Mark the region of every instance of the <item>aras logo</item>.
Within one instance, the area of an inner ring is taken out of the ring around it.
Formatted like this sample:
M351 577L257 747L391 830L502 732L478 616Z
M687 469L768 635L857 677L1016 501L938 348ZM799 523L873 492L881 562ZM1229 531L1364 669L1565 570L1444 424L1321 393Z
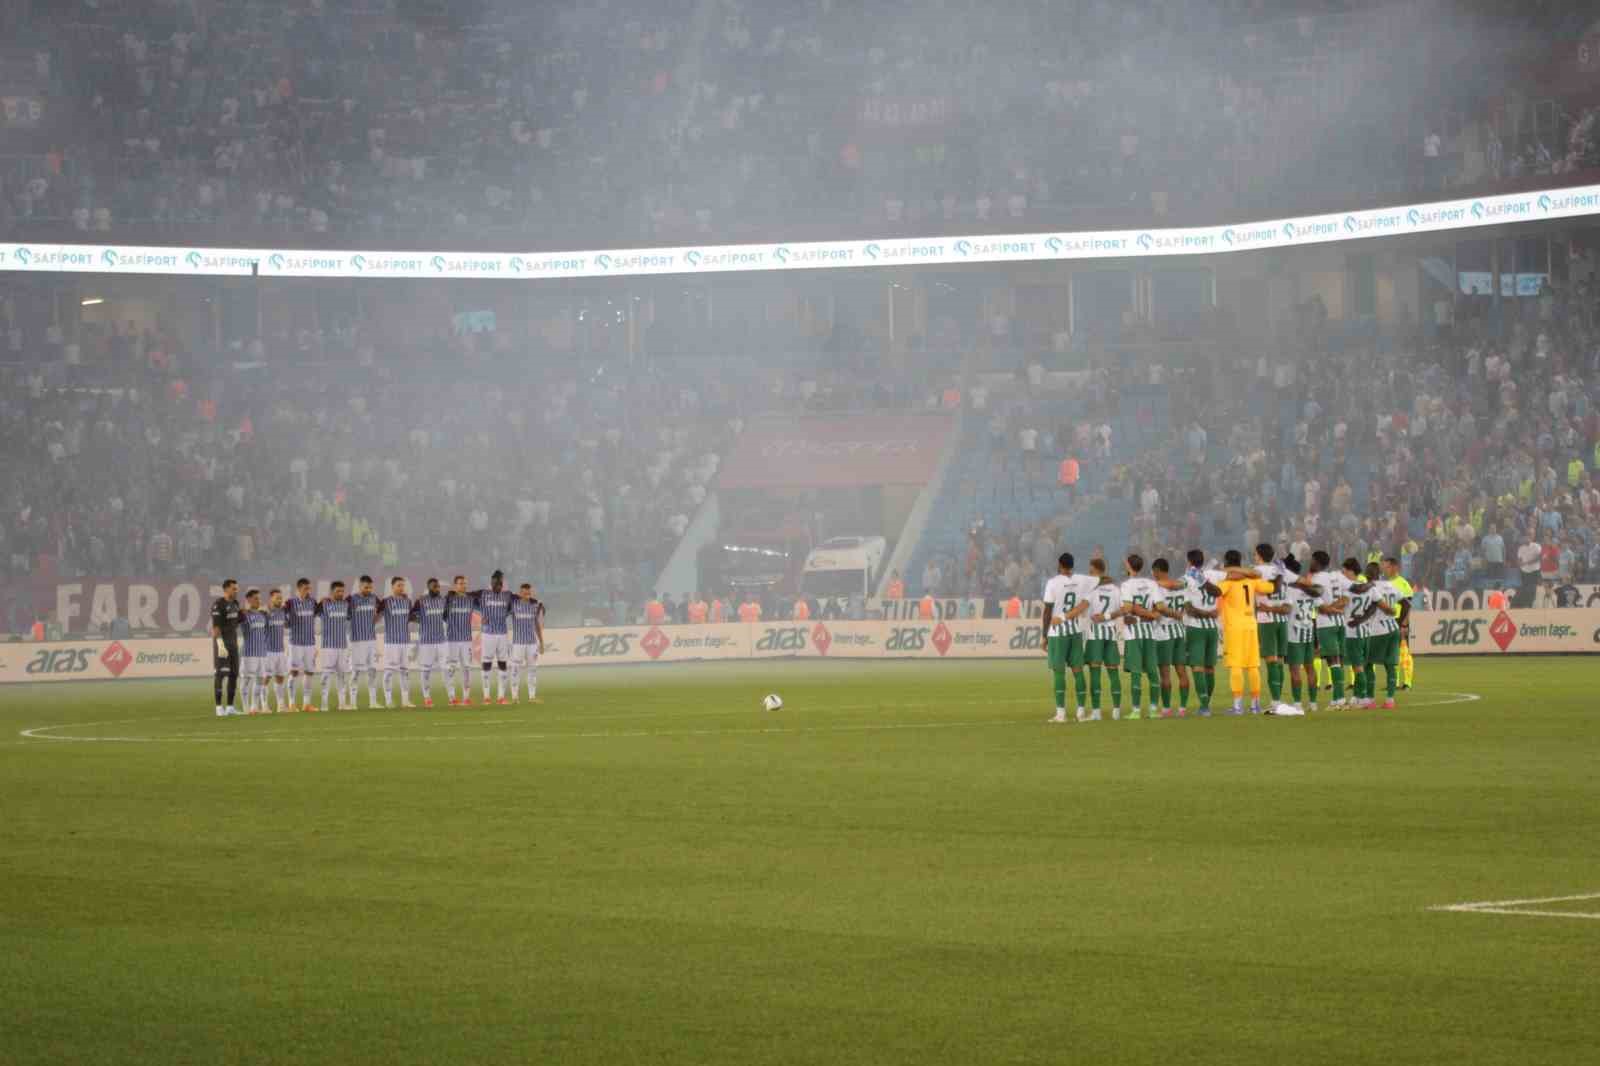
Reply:
M658 627L652 627L641 640L640 646L652 660L657 660L670 647L671 641Z
M99 657L102 664L114 677L120 677L123 673L134 660L132 653L118 641L113 641Z
M1013 651L1036 651L1040 646L1043 634L1042 626L1034 625L1021 625L1014 628L1008 647Z
M585 635L580 641L574 653L577 658L605 658L625 656L631 651L632 637L628 633L604 632L597 634Z
M1490 636L1499 647L1502 652L1506 652L1517 635L1517 627L1511 617L1506 611L1501 610L1491 624L1489 630Z
M940 622L934 629L931 636L931 642L940 656L945 655L953 641L952 634L944 623Z
M806 646L806 632L803 627L792 626L790 627L767 627L756 645L756 650L762 652L802 652Z
M832 642L832 635L823 623L819 622L811 630L811 642L817 650L819 655L826 655Z

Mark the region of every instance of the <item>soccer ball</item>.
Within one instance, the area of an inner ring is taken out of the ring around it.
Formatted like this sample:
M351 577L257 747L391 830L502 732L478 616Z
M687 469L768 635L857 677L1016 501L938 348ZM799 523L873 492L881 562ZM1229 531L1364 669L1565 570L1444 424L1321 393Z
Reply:
M776 694L769 694L763 699L762 703L765 710L770 712L780 710L783 706L783 700Z

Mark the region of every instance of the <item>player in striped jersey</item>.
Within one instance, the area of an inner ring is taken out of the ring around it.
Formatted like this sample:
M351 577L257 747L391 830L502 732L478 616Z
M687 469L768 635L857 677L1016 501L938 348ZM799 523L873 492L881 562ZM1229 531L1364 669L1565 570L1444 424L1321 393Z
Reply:
M1396 615L1402 596L1392 581L1385 579L1378 561L1367 564L1365 574L1372 594L1372 608L1365 623L1368 643L1365 686L1369 707L1376 705L1375 668L1380 664L1385 668L1385 700L1382 706L1386 709L1395 709L1395 696L1399 670L1399 652L1400 628Z
M491 576L491 588L473 593L474 600L481 619L481 673L482 699L485 704L490 703L490 676L492 667L498 667L497 682L498 697L501 703L507 702L506 686L510 648L508 618L513 596L504 586L504 573L497 569Z
M394 577L391 582L390 594L380 602L380 613L384 623L383 684L384 707L393 707L393 682L397 672L400 679L400 707L413 707L409 694L408 657L413 603L406 591L406 580L402 577Z
M1125 561L1128 576L1121 585L1122 610L1125 626L1124 669L1130 673L1131 707L1128 719L1140 720L1141 682L1147 676L1150 683L1150 717L1158 716L1157 698L1160 673L1158 656L1155 644L1156 624L1160 616L1154 607L1163 599L1163 592L1153 580L1142 575L1145 560L1139 554L1130 554Z
M1102 717L1101 689L1101 669L1105 668L1109 678L1113 720L1120 718L1122 702L1118 637L1122 604L1120 586L1107 575L1105 561L1099 557L1090 560L1090 574L1098 583L1091 595L1088 636L1085 646L1085 663L1089 673L1090 696L1093 708L1088 721L1100 721Z
M1099 581L1090 575L1073 574L1074 559L1070 552L1058 556L1058 572L1046 582L1043 592L1043 640L1049 666L1053 675L1056 708L1052 723L1066 723L1066 671L1071 668L1077 701L1076 720L1085 721L1086 679L1083 673L1085 658L1083 617L1092 606L1091 596Z
M432 708L432 675L435 667L444 667L447 644L446 631L446 601L438 578L428 578L426 584L426 593L414 602L413 617L419 626L417 659L421 679L422 707Z
M1309 685L1309 710L1316 711L1316 678L1313 666L1316 649L1316 626L1322 589L1308 576L1302 576L1303 564L1291 554L1284 558L1282 566L1286 572L1283 597L1291 609L1288 624L1288 641L1285 651L1293 705L1303 711L1302 690Z
M1363 624L1373 605L1372 591L1364 579L1359 562L1353 557L1348 557L1342 563L1343 574L1349 583L1347 594L1349 602L1344 618L1345 630L1343 641L1344 664L1353 671L1353 695L1348 705L1359 707L1366 706L1369 693L1365 685L1368 642Z
M381 601L373 592L373 579L368 575L362 575L358 580L358 591L348 598L351 605L350 632L353 671L349 685L349 706L356 709L360 672L365 669L367 676L370 708L378 707L378 670L376 628Z
M289 657L286 642L289 622L281 589L274 588L269 591L267 652L266 673L271 679L271 688L275 706L275 714L295 709L290 701L292 697L287 687Z
M467 590L467 578L463 575L455 575L451 589L446 595L446 633L447 639L445 673L447 695L451 706L471 706L473 702L471 692L470 670L472 663L472 618L474 610L474 600ZM455 686L455 674L458 666L461 674L461 696L457 698Z
M322 669L321 710L325 713L329 711L329 688L334 676L338 676L338 709L344 710L355 705L352 699L348 704L345 697L353 688L353 659L350 643L352 607L347 595L344 581L336 580L331 585L330 596L322 601L320 608L322 623Z
M527 677L530 703L541 703L537 696L537 667L539 653L542 647L544 606L534 595L532 585L524 582L520 587L518 596L511 605L510 617L512 642L511 651L511 703L520 702L520 678Z
M1263 594L1256 600L1255 615L1261 659L1265 665L1271 704L1275 706L1281 699L1284 675L1284 663L1288 639L1288 618L1293 610L1279 591ZM1256 572L1262 580L1277 583L1285 574L1280 564L1274 562L1275 550L1271 544L1261 543L1255 547Z
M259 590L252 588L245 594L245 608L240 617L240 626L243 635L240 674L242 703L246 714L253 715L265 711L264 687L268 624L267 613L261 609Z
M1176 713L1180 718L1185 715L1190 680L1185 668L1183 619L1187 602L1187 585L1170 577L1170 563L1164 558L1157 558L1151 565L1153 579L1161 590L1161 597L1154 607L1160 617L1155 626L1162 704L1161 716L1168 719ZM1173 678L1176 673L1180 699L1175 709L1172 697L1174 689Z
M304 712L312 712L316 709L312 703L312 680L316 672L316 620L321 605L311 596L311 581L303 577L296 581L296 594L286 604L289 625L290 659L290 697L292 702L297 701Z
M1220 636L1217 619L1217 603L1220 592L1220 583L1227 578L1222 571L1204 568L1205 556L1203 550L1193 549L1187 553L1185 620L1185 659L1193 678L1196 693L1197 715L1210 717Z
M1312 553L1311 580L1320 591L1317 613L1316 639L1318 656L1328 671L1331 694L1328 709L1336 709L1345 706L1344 619L1349 603L1350 580L1342 573L1331 569L1331 557L1327 551L1317 550ZM1317 672L1313 668L1311 682L1313 691L1312 700L1315 705L1315 689L1319 680Z

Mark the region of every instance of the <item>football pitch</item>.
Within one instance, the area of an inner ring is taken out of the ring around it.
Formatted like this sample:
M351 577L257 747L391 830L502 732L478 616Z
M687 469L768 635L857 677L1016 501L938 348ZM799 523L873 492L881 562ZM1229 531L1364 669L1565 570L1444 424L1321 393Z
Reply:
M1039 663L776 663L542 670L540 706L214 719L208 680L0 688L0 1061L9 1066L138 1062L939 1064L1016 1063L1594 1063L1600 1038L1600 724L1594 659L1423 660L1399 711L1327 712L1303 719L1224 718L1050 726L1050 675ZM769 690L787 701L777 714L759 709Z

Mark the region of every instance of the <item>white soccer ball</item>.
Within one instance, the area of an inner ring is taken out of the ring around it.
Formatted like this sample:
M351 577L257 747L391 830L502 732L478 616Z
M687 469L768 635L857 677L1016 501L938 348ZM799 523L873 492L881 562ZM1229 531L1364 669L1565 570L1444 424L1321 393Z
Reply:
M776 694L769 694L763 699L762 703L765 710L770 712L780 710L783 706L783 700Z

